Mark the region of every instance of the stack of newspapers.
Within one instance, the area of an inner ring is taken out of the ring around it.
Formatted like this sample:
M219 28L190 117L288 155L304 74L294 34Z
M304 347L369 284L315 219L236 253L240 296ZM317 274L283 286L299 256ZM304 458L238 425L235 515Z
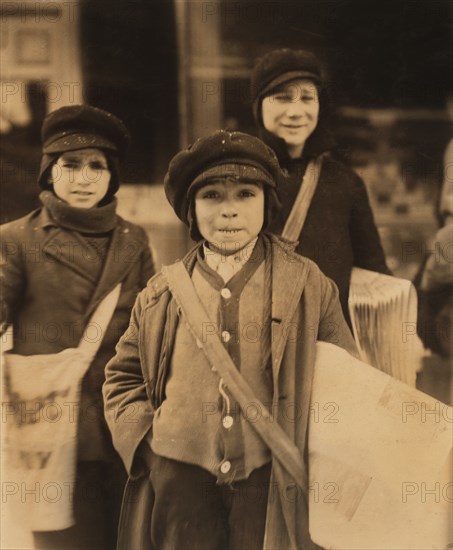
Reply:
M361 360L407 384L415 386L416 373L420 366L421 358L424 354L423 346L416 333L417 315L417 297L415 289L409 280L399 278L355 267L352 272L349 300L349 309L354 336L360 355Z
M326 342L318 342L311 397L313 403L325 403L332 405L333 415L319 423L314 415L310 415L308 434L309 510L310 534L313 541L323 548L331 550L420 550L431 549L444 550L453 548L452 509L451 489L452 485L452 438L451 423L453 408L411 387L349 355L345 350Z

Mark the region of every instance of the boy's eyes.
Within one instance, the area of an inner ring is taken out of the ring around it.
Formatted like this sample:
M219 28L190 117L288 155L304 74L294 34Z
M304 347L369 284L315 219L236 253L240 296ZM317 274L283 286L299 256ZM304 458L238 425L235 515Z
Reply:
M294 99L288 94L277 94L274 96L277 101L291 101Z
M87 167L91 169L92 170L107 170L108 168L106 165L100 162L96 161L89 163ZM64 168L69 169L76 170L81 168L81 163L74 161L65 161L62 165Z
M301 96L295 96L288 94L277 94L273 97L278 101L283 102L294 102L300 100L307 102L309 101L313 101L316 97L312 94L305 94Z
M218 192L214 191L207 191L202 194L202 198L208 199L217 198L218 198L219 195Z
M252 191L247 189L239 191L239 195L242 197L251 197L255 196L255 193Z
M222 198L222 194L217 191L213 190L209 190L202 193L201 198L206 199L215 199ZM237 196L241 198L244 198L251 197L255 196L255 192L253 190L247 189L242 189L237 192Z
M108 167L104 164L100 162L94 162L89 164L90 168L96 170L106 170L107 168Z

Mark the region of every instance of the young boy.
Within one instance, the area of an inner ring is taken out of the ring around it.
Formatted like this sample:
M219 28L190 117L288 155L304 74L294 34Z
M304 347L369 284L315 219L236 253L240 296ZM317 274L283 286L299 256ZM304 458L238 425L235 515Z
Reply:
M342 315L336 286L311 261L292 252L295 245L263 232L278 204L275 190L282 175L274 152L258 139L239 132L219 131L177 154L170 164L164 183L167 197L178 216L190 227L192 237L200 243L182 260L195 293L181 302L177 279L169 286L168 271L153 277L135 303L130 326L117 345L117 355L107 364L104 391L106 414L115 445L130 473L129 488L125 495L119 538L121 548L194 550L304 548L312 547L308 531L306 495L297 493L303 483L295 484L285 467L256 428L271 411L270 429L282 428L279 436L294 446L301 467L306 477L304 461L316 340L326 340L354 352L354 342ZM239 376L239 384L224 381L224 360L214 361L205 352L215 340L226 350L234 378ZM191 318L200 304L206 315L200 324ZM237 388L246 386L254 397L245 402Z
M138 293L154 273L153 262L145 230L117 216L117 194L120 184L119 163L124 156L130 137L125 125L111 113L89 105L68 105L49 113L42 124L42 157L38 179L41 207L25 216L0 226L1 255L0 268L0 333L9 325L13 327L14 341L13 353L25 356L55 354L78 346L88 321L102 299L121 282L121 291L116 308L106 330L101 335L98 352L83 378L80 402L70 404L77 413L77 471L74 490L67 485L62 501L67 505L69 498L75 521L73 526L65 519L66 528L60 527L62 520L52 516L45 524L35 519L32 524L35 549L87 549L109 550L116 545L116 528L126 475L121 460L115 451L103 415L102 387L105 365L113 355L119 335L127 328L131 310ZM52 402L58 393L51 380L46 390ZM43 388L38 372L30 368L30 379L38 379ZM46 506L46 499L41 499L36 507ZM21 387L24 396L32 390ZM25 526L27 517L20 520Z

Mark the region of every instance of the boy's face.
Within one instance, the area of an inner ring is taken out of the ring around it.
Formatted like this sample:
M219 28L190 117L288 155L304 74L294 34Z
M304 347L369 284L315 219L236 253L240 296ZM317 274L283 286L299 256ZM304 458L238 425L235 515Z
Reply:
M243 248L250 242L257 237L263 226L264 220L264 205L265 201L262 185L225 179L211 182L199 189L195 195L195 212L197 226L202 236L216 249L225 254L231 254Z
M50 182L56 195L73 207L86 209L95 207L105 196L108 190L111 176L105 155L101 150L93 148L64 152L52 167Z
M294 151L294 156L299 156L303 149L305 143L317 126L319 113L319 107L318 92L315 84L307 79L297 79L284 84L274 93L264 98L262 102L262 113L263 125L268 131L281 138L286 142L289 152Z

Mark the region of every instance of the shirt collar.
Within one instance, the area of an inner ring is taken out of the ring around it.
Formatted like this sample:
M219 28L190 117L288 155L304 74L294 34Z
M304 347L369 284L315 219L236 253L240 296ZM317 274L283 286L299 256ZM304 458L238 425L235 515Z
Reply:
M203 243L203 252L206 263L210 268L221 276L226 284L234 275L240 271L250 258L255 248L258 238L257 236L243 248L235 253L230 255L224 255L219 252L211 250L207 245L207 242Z

